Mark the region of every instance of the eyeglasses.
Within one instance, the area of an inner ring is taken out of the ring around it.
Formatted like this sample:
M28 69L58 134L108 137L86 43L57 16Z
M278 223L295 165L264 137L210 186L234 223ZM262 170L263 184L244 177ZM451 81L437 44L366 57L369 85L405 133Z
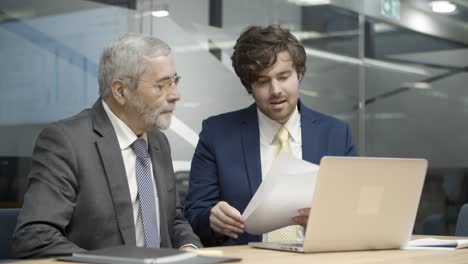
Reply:
M169 89L172 85L172 83L178 84L181 78L181 76L177 75L172 76L174 77L158 82L153 82L145 80L135 78L127 76L128 78L139 81L145 82L151 84L155 87L156 87L161 91L165 91Z

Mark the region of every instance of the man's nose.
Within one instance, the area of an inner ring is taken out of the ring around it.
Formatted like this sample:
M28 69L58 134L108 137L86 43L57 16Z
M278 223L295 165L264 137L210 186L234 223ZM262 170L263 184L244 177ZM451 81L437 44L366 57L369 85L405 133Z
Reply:
M270 85L270 87L271 93L277 95L281 93L281 89L280 84L277 80L273 79L272 78Z
M175 82L172 82L169 91L168 90L167 100L171 102L173 101L177 101L181 99L181 97L178 86Z

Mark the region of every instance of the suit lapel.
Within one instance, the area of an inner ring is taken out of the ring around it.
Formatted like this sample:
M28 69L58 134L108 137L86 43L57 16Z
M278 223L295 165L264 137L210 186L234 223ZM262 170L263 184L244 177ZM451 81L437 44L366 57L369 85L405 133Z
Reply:
M131 200L126 174L117 137L111 123L106 114L100 99L99 99L92 108L92 113L91 114L95 131L102 136L96 142L96 143L104 168L113 202L117 220L121 235L125 245L136 245L135 230Z
M259 133L258 116L256 110L256 106L257 105L253 104L246 109L244 116L242 120L242 144L244 157L247 169L247 172L249 180L251 193L252 197L256 191L262 180L260 153Z
M302 151L302 159L313 163L318 164L319 160L318 151L318 144L317 140L319 139L319 132L318 130L319 126L319 122L316 115L309 109L304 106L300 100L298 104L299 107L301 122Z
M148 137L149 151L152 162L153 170L157 193L159 210L159 217L158 221L160 226L159 231L161 243L161 247L171 247L170 237L170 233L161 233L163 232L167 232L168 228L166 218L167 220L167 213L166 208L168 203L166 202L167 196L166 194L168 190L166 186L167 186L166 176L164 172L164 168L161 167L164 163L159 144L156 138L153 133L148 133Z

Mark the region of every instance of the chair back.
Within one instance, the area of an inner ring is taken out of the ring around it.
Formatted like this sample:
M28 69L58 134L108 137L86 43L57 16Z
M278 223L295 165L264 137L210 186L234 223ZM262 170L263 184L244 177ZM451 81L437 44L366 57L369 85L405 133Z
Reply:
M13 257L11 253L12 239L13 234L16 226L18 216L20 209L18 208L8 209L2 208L0 211L0 259L10 259Z
M446 234L445 219L443 215L439 214L433 214L424 218L423 223L423 234L426 235L441 235L441 236Z
M457 221L455 235L458 236L468 236L468 204L464 204L460 209Z

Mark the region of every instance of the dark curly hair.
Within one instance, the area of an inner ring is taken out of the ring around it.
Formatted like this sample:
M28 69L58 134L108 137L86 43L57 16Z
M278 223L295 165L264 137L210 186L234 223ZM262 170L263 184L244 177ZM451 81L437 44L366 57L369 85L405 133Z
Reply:
M287 29L283 28L278 25L271 25L266 27L254 26L250 26L243 30L234 47L234 51L231 57L233 67L237 75L250 95L252 92L251 84L258 80L260 72L264 71L276 63L278 53L284 51L288 51L292 59L297 74L302 78L306 70L306 56L304 48L293 34Z

